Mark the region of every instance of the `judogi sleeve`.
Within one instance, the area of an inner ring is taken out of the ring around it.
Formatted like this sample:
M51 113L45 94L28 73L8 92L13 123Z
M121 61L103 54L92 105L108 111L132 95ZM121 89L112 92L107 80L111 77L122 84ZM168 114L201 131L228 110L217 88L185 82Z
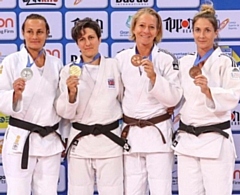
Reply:
M158 57L158 60L155 62L157 63L155 67L158 70L155 70L156 74L156 80L154 85L153 87L149 80L149 93L153 95L157 100L167 107L169 107L176 106L181 99L182 95L182 89L180 86L179 73L178 60L177 60L170 55L168 54L162 53L163 55Z
M17 59L15 59L13 58L17 56L8 56L3 60L1 66L0 64L1 69L0 76L0 111L5 114L11 116L9 115L13 115L13 113L16 113L21 111L22 104L22 100L17 102L17 103L15 106L13 103L13 92L14 94L13 85L14 80L13 69L13 65L16 65Z
M76 100L74 103L70 103L69 100L68 87L67 89L66 81L69 76L69 65L66 65L62 70L60 74L60 84L59 82L60 95L57 100L56 107L57 113L62 117L66 119L72 119L75 117L77 109L78 103L78 91L77 94Z
M209 110L213 112L223 112L231 110L235 108L240 98L240 70L237 66L235 61L229 57L222 55L220 57L219 63L223 63L218 65L222 66L219 73L221 78L221 86L217 87L209 87L212 95L213 101L212 101L207 98L206 99L206 104Z

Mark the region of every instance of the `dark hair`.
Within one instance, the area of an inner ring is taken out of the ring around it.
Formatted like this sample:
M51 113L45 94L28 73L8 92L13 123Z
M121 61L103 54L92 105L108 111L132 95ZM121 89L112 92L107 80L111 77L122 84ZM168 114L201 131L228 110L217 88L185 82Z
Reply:
M98 40L101 36L101 29L98 23L97 22L92 20L91 18L87 17L85 18L77 21L71 31L72 36L73 40L77 43L78 39L82 37L85 32L84 28L89 28L95 31L96 34L98 38Z
M46 19L46 18L41 15L37 14L32 14L28 15L22 25L22 30L23 32L25 28L25 24L27 20L32 19L37 19L41 20L45 22L47 32L50 33L50 28L48 23Z
M134 40L135 42L136 38L136 37L134 33L133 32L135 28L137 21L141 15L146 14L148 14L154 16L157 20L157 27L156 27L158 31L157 35L154 40L155 43L159 43L161 41L163 33L162 24L162 20L160 16L154 9L150 8L142 8L136 12L132 18L130 30L130 40Z

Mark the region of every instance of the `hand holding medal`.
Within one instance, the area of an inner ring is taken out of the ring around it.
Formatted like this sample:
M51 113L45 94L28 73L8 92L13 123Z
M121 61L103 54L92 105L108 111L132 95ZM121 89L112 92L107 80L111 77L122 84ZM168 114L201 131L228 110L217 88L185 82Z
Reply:
M136 54L132 56L131 61L132 64L137 67L141 65L141 60L143 59L141 55L140 54Z
M69 73L71 76L75 76L80 77L82 71L80 67L76 65L72 65L72 67L71 65L69 69Z
M189 71L189 74L191 78L195 79L195 77L202 74L201 68L197 66L193 66Z

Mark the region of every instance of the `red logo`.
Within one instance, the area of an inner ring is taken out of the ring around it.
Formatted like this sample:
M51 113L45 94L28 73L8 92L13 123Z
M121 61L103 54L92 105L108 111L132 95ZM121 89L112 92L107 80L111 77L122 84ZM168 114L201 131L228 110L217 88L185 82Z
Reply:
M9 27L13 27L14 26L14 22L12 18L5 18L7 19L3 18L0 18L0 28L3 27L7 27L5 28Z

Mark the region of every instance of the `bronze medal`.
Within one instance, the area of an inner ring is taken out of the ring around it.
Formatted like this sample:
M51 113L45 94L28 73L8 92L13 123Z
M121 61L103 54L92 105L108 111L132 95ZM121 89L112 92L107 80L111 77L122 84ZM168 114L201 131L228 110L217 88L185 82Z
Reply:
M71 67L70 65L69 73L71 76L75 76L79 77L81 74L81 68L79 66L73 65Z
M135 66L140 66L141 65L141 61L142 59L141 55L137 54L135 55L133 55L131 59L131 63Z
M202 74L201 68L198 67L198 66L194 66L189 70L189 74L191 78L195 79L195 77L201 74Z
M24 68L21 72L21 78L23 78L25 80L30 80L32 78L33 74L32 70L29 68Z

